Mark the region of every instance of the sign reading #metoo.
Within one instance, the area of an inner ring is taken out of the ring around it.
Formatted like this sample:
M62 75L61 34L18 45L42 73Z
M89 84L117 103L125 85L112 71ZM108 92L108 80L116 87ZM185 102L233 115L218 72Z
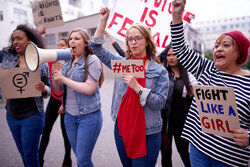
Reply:
M123 41L127 30L135 23L142 23L150 28L157 47L163 49L168 45L171 40L170 37L170 23L172 20L172 6L171 0L115 0L114 5L111 11L109 19L107 25L107 31L115 37ZM190 23L193 18L194 20L195 15L187 11L183 11L183 19L184 23Z
M134 77L139 78L144 78L144 69L143 60L111 60L112 71L112 75L115 77L120 77L122 73L131 73Z
M234 89L232 88L227 87L211 86L207 86L195 85L193 86L194 90L194 94L198 110L201 123L202 130L203 132L217 135L229 138L233 138L233 135L235 130L240 128L238 113L235 98Z
M59 0L41 0L43 1L38 1L38 2L33 4L32 7L34 20L36 27L42 26L42 25L47 28L55 27L64 25L64 23Z
M2 95L3 99L23 98L28 97L32 97L41 96L41 92L35 88L35 84L41 80L40 74L40 70L39 69L34 72L30 72L27 68L10 68L6 69L0 69L0 83L2 91Z

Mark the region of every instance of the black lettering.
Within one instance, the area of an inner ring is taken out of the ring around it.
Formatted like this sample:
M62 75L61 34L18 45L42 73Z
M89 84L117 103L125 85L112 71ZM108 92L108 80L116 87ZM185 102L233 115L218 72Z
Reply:
M218 101L219 99L220 101L220 91L218 89L210 91L212 92L213 100L216 100L216 96Z
M227 95L225 95L229 92L226 90L220 90L220 91L223 95L223 100L227 100Z
M210 100L211 98L211 92L210 94L209 89L207 89L206 91L205 89L205 94L207 99Z

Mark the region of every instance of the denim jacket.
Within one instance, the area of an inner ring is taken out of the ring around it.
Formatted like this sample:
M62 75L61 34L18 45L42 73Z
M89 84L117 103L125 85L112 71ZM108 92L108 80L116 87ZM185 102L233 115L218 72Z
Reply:
M92 95L87 95L74 91L75 97L77 104L79 112L79 116L80 115L91 113L101 109L101 105L100 98L99 90L98 85L95 91ZM86 56L82 56L74 65L70 79L71 79L78 82L83 82L84 76L85 67L84 66L84 57ZM74 60L71 60L65 64L62 71L62 73L65 77L67 73L71 68L71 65L73 61ZM65 109L66 99L66 86L67 85L63 84L63 103ZM94 55L93 55L91 56L96 56Z
M47 94L37 97L35 97L35 99L36 105L39 111L40 112L44 112L44 104L43 97L46 98L50 95L50 84L49 73L48 66L47 64L43 64L39 66L41 67L40 68L41 80L45 85L45 89L47 90ZM2 68L15 68L17 66L18 62L18 55L14 55L9 53L2 50L0 52L0 63L2 63L1 69Z
M162 108L164 108L166 100L168 95L169 79L167 70L161 65L156 63L151 58L151 60L146 70L146 86L142 89L143 93L140 97L140 102L142 106L144 106L145 117L146 125L146 134L148 135L155 134L161 132L162 124L161 114L160 112ZM111 69L111 60L116 60L127 59L120 56L117 56L111 53L106 49L102 47L103 37L92 39L90 40L89 45L93 51L97 56L107 67ZM122 99L124 95L127 90L128 86L121 77L115 78L113 94L111 110L111 116L114 121L116 121L119 109Z

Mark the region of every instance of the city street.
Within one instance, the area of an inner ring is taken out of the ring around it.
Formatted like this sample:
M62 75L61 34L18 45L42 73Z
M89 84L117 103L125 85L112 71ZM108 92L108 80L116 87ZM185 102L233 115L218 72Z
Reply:
M103 124L102 129L94 150L92 157L95 167L120 167L122 166L119 159L115 144L113 132L113 127L114 123L111 118L110 113L111 104L113 89L113 79L106 79L101 89L100 89L102 105L103 120ZM10 132L8 126L6 122L6 112L4 107L6 103L2 102L0 104L0 163L0 167L22 167L22 160L18 152L17 148ZM44 167L61 167L64 156L64 148L60 125L60 119L57 119L52 131L51 135L50 142L46 151ZM175 146L173 148L173 167L182 167L183 165L177 152ZM73 151L71 155L73 162L73 167L77 167L75 156ZM161 157L159 153L159 156L156 167L161 167Z

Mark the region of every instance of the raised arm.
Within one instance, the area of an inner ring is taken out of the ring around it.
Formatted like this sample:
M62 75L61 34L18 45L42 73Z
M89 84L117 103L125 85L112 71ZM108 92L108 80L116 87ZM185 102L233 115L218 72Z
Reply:
M110 11L108 7L104 7L106 8L102 8L100 12L101 16L100 20L94 35L94 38L102 37L105 33L105 30L108 18L109 18Z
M186 0L173 0L172 3L172 24L178 24L183 22L182 17L182 13L184 10L186 2Z
M182 13L184 10L186 1L184 0L175 0L173 1L172 10L172 16L171 33L172 45L173 51L175 55L183 66L185 68L191 73L198 79L199 79L200 75L204 70L209 71L211 70L206 68L211 68L214 66L210 64L213 63L213 62L205 58L199 53L196 52L191 48L186 45L186 43L184 35L184 29L182 19Z
M94 35L90 40L89 43L89 45L91 49L94 53L107 67L111 69L111 60L119 60L123 59L123 57L112 54L109 50L105 49L102 45L104 42L105 41L103 35L105 34L105 30L107 22L109 15L110 10L106 7L104 8L102 8L100 12L101 15L100 20Z

